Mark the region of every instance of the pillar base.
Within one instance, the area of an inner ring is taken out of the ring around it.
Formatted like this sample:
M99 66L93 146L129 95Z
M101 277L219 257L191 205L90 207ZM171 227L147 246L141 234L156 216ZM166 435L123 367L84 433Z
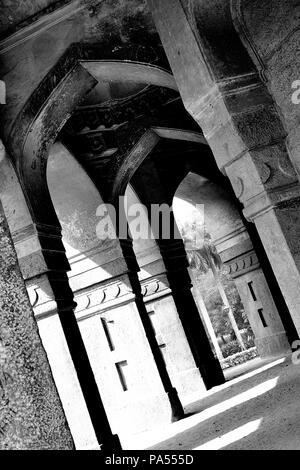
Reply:
M259 354L262 359L264 358L273 357L277 356L284 355L291 353L291 349L285 332L281 332L272 335L260 338L255 339L255 344L257 348Z
M168 396L172 411L172 416L170 421L175 422L183 418L184 418L184 410L182 405L179 399L177 391L174 387L168 393L167 391L167 396Z
M113 435L107 440L101 444L99 444L100 450L103 451L122 451L122 449L119 437L116 433L115 435Z

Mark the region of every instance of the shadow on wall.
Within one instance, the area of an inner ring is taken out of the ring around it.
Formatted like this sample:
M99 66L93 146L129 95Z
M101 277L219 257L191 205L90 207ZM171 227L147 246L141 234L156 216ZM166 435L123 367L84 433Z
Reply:
M100 240L97 236L97 226L102 218L97 215L97 208L103 204L100 194L89 177L81 166L62 144L57 142L53 146L50 152L47 171L47 177L50 193L58 217L62 227L63 241L68 259L71 265L69 276L71 286L75 291L78 284L76 278L85 272L89 272L89 282L93 284L93 278L98 283L116 274L114 269L109 270L111 262L119 257L118 241L113 239ZM140 266L142 267L149 263L150 259L160 258L155 239L144 239L134 240L134 249ZM128 206L139 203L137 196L130 186L128 186L125 195L128 201ZM143 222L149 226L149 233L151 232L146 213ZM151 272L143 273L143 277L155 274ZM93 271L97 267L97 276L93 277Z

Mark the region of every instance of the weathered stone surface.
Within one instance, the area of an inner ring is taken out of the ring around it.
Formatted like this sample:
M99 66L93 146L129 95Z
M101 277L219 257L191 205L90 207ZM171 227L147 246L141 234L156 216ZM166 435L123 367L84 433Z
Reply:
M3 0L1 3L1 8L0 35L6 35L16 30L20 27L30 23L37 19L42 15L69 2L71 0L24 0L20 2L16 2L13 0Z
M219 166L229 177L237 198L243 203L245 217L255 223L294 322L299 329L299 311L300 299L298 295L300 283L299 257L294 236L287 230L282 203L293 199L298 200L300 187L297 181L297 175L289 158L289 150L286 145L286 129L279 114L269 87L262 82L263 74L256 72L249 58L249 47L241 48L240 54L236 54L234 48L229 48L231 65L229 69L220 61L216 70L214 61L223 50L224 44L231 42L233 30L232 25L233 18L228 13L229 2L214 1L215 10L211 4L214 20L218 19L218 30L222 27L222 35L216 38L211 34L211 30L203 31L199 19L203 11L196 11L197 28L193 19L187 15L186 2L173 0L168 2L148 0L150 7L185 106L200 125ZM298 138L289 141L290 148L298 149ZM300 222L293 213L294 231ZM277 80L282 81L282 73L276 73ZM291 61L293 55L289 55L288 67ZM179 51L177 44L183 45ZM279 64L287 63L280 60ZM231 2L236 6L237 2Z
M235 0L232 5L235 18L235 24L248 51L260 71L265 78L268 87L281 112L281 117L289 134L288 142L290 155L299 172L299 104L293 102L292 96L295 90L292 86L293 82L299 80L299 65L300 51L299 47L300 23L300 5L298 0L292 0L285 2L278 0L242 0Z
M87 45L95 44L96 53L91 54L94 58L101 59L132 60L159 64L166 67L167 62L145 0L115 0L98 2L93 0L56 0L54 4L51 0L41 0L34 2L27 0L17 7L18 1L8 0L0 7L0 18L8 18L14 7L10 32L18 31L15 35L1 41L1 22L0 26L0 53L1 75L9 85L7 89L7 106L1 112L3 120L1 126L6 140L9 133L18 114L22 109L30 96L49 72L52 80L55 84L59 82L61 69L65 67L63 63L57 64L67 51L69 63L74 59L74 44L79 44L82 49ZM44 88L41 92L47 98L49 89ZM51 15L52 6L56 9L55 19ZM41 17L43 21L40 26L36 26ZM87 51L86 58L90 58L91 51ZM32 35L30 28L37 28ZM72 3L64 8L63 3ZM71 67L67 67L67 74ZM51 8L46 9L49 3Z
M1 266L0 279L0 449L73 449L73 442L54 383L48 363L47 358L40 339L24 283L21 274L5 217L1 204L0 209L0 262Z

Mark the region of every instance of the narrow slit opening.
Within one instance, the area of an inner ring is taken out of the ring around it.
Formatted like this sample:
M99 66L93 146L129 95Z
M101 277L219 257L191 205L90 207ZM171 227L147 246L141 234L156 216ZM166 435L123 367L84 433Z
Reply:
M101 321L103 328L108 344L111 351L114 351L115 349L114 343L113 343L111 335L109 331L108 324L107 325L107 320L105 318L101 318Z
M121 385L123 389L123 391L127 391L128 389L128 387L124 372L124 367L128 366L127 361L122 361L115 364Z
M255 301L257 300L254 290L253 285L253 281L249 281L251 282L248 282L248 286L252 296L253 300Z
M260 317L262 323L264 327L267 327L268 326L264 317L263 313L263 309L261 308L262 309L258 309L258 313Z

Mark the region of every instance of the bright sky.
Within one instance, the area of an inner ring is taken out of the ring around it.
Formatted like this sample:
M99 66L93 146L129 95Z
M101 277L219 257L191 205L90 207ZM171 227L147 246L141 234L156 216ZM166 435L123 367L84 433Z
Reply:
M200 207L196 208L194 204L174 196L173 203L173 209L176 221L179 229L187 223L192 224L196 220L200 225L204 225L204 205L197 205Z

